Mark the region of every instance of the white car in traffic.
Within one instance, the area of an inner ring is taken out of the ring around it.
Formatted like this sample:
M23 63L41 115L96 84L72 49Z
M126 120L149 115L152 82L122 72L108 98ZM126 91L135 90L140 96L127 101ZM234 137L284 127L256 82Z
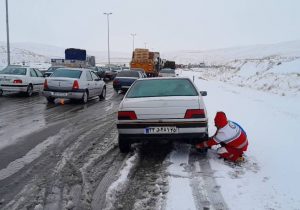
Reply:
M197 88L189 78L165 77L167 78L149 78L136 80L127 92L119 106L117 126L119 134L119 147L121 152L129 152L132 143L146 141L170 139L171 140L178 140L190 143L199 142L206 139L208 135L208 120L205 105L202 96L207 95L206 91L199 92Z
M48 102L53 103L56 98L65 98L70 99L79 100L83 103L87 103L88 99L97 96L102 100L106 98L106 86L105 82L98 77L93 71L94 70L79 68L70 68L66 67L64 68L60 68L54 71L50 76L46 78L44 85L43 95L45 96Z
M15 66L11 65L13 66L8 66L1 71L0 72L0 95L4 92L9 92L18 93L20 92L25 93L29 96L31 96L34 92L38 92L42 91L43 87L44 81L45 80L42 73L38 70L27 66Z

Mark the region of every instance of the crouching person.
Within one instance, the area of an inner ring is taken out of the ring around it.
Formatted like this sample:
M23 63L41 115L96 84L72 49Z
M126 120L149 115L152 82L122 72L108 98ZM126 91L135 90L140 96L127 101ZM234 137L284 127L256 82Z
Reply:
M245 132L236 122L228 121L226 116L224 112L217 112L214 120L217 130L214 136L210 137L208 140L198 144L196 144L196 148L201 149L205 148L209 148L214 145L220 144L221 146L217 151L221 158L235 162L240 162L244 160L243 153L247 150L248 144L247 136Z

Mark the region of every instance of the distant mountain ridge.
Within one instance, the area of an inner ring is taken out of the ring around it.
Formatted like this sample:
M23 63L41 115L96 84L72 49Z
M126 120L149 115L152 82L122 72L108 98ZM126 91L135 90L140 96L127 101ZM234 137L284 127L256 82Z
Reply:
M200 51L189 51L185 50L176 52L163 53L163 57L165 57L171 60L175 60L178 63L189 64L189 63L193 64L201 62L211 63L218 64L224 64L224 63L239 59L258 59L268 57L300 57L300 40L295 40L297 41L292 41L273 44L255 45L251 46L237 47L220 49Z
M300 39L295 41L285 42L274 44L270 44L249 46L239 47L220 49L200 51L194 51L185 50L174 52L161 53L162 59L174 60L178 63L187 64L191 63L192 64L203 62L211 64L222 64L234 61L234 60L249 59L259 59L267 57L286 57L291 58L300 57ZM35 62L49 62L51 58L64 58L64 49L66 48L42 44L32 43L11 43L11 57L13 63L19 63L24 61L28 63ZM131 53L128 52L111 52L111 63L130 63ZM96 56L96 63L107 63L107 51L91 51L87 50L87 54ZM0 42L0 65L6 65L6 42Z

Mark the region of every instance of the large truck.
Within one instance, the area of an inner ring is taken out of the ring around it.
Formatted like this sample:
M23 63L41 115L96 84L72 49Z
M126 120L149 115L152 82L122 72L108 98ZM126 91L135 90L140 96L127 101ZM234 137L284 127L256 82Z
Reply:
M151 52L147 49L146 49L139 48L135 49L132 55L132 59L130 63L130 68L134 69L136 68L143 69L149 78L150 77L154 77L158 76L158 72L159 72L162 66L162 64L159 52Z
M171 61L167 60L167 62L166 60L163 66L163 68L168 68L175 69L176 67L175 61Z
M69 48L65 50L65 59L51 59L51 62L52 66L64 66L68 67L81 68L94 67L95 65L95 56L88 56L86 52L86 50L73 48Z

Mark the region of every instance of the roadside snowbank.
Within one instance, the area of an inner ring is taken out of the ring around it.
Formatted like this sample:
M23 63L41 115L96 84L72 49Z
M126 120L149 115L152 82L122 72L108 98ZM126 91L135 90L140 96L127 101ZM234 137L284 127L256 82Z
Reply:
M243 86L250 87L257 90L262 90L262 91L275 93L283 96L288 95L300 95L300 58L266 58L264 59L238 60L230 62L223 66L214 67L210 68L196 68L192 70L200 72L202 77L211 80L217 80L225 82L243 87Z
M228 118L241 124L245 129L248 135L249 141L249 148L246 153L248 162L242 167L234 167L226 165L222 160L218 159L213 149L209 153L210 163L213 170L221 191L230 209L299 209L300 203L300 191L298 186L300 174L300 169L297 164L299 143L298 133L300 121L300 96L281 96L254 90L244 87L240 87L216 81L209 81L198 79L203 77L204 72L179 71L180 76L187 76L191 78L195 77L195 83L199 89L208 91L208 96L204 98L208 112L209 122L209 134L212 135L215 131L213 120L216 112L222 110L227 114Z

